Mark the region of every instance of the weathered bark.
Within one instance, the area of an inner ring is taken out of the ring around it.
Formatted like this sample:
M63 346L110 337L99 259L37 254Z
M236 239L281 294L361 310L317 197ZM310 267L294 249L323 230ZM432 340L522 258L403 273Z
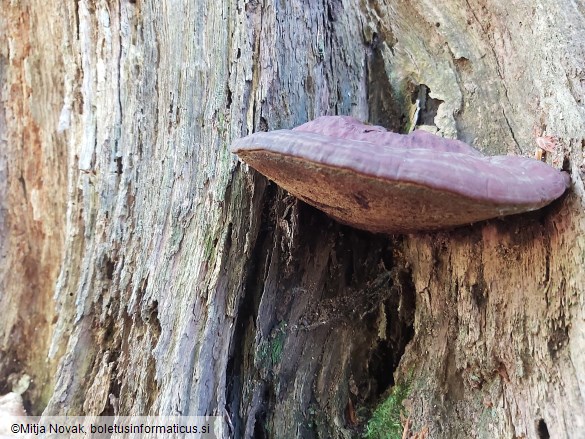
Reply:
M55 280L61 268L67 198L67 154L66 135L57 131L60 110L63 105L63 59L59 53L65 23L57 10L57 5L34 1L22 4L2 0L0 16L0 395L14 388L26 391L26 401L30 410L36 413L45 407L52 393L51 382L55 373L56 361L47 361L47 352L54 315L53 295L55 290Z
M426 426L435 437L585 437L585 226L583 177L585 14L581 2L516 0L386 1L124 1L118 2L79 0L47 6L34 1L4 4L2 31L8 37L0 52L2 90L0 178L1 300L8 317L0 322L0 391L7 390L26 373L36 382L23 396L34 412L101 414L216 414L229 417L225 437L352 437L360 434L371 412L397 378L413 376L408 408L416 430ZM432 234L386 237L344 227L294 199L236 160L227 150L232 139L256 131L291 127L321 114L348 114L404 132L416 125L433 125L440 134L463 139L488 153L532 154L534 135L544 130L560 139L560 148L549 160L571 172L573 186L567 196L540 212ZM53 22L50 32L38 23Z

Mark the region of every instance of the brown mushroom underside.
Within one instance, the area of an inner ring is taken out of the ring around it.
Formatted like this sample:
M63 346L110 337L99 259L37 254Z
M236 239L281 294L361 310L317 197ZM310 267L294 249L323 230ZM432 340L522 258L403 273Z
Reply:
M384 131L378 127L374 127L382 136L378 144L373 128L351 118L325 117L309 123L317 126L318 132L304 130L302 126L294 130L284 130L254 134L234 142L232 149L246 163L297 197L321 210L342 223L372 232L399 233L441 229L541 208L560 196L565 191L568 181L566 175L539 161L521 157L485 157L465 144L425 133L406 136ZM455 152L451 152L449 142L453 142ZM344 129L335 131L341 124ZM344 137L334 137L336 132Z

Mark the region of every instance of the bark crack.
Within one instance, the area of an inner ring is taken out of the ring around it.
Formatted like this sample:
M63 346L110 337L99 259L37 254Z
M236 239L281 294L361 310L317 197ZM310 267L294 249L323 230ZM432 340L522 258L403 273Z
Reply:
M512 127L504 109L503 107L502 109L502 113L508 127L509 131L518 151L519 151L523 156L524 152L520 146L515 136L514 131Z

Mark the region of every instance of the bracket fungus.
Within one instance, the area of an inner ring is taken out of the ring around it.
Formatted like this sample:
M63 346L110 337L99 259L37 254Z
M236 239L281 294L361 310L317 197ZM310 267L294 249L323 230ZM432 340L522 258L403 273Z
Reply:
M349 116L324 116L293 129L256 133L235 141L231 149L246 163L292 194L342 223L367 231L385 233L403 233L448 228L497 217L539 209L561 196L569 185L569 176L542 162L529 158L513 156L500 156L488 157L461 141L443 138L420 130L407 135L388 132L382 127L366 125Z

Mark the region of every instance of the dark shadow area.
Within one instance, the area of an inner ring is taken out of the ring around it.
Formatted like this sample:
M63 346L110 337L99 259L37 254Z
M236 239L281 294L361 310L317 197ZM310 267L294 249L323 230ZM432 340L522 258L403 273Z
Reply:
M541 439L550 439L550 435L545 421L543 420L545 419L539 419L537 423L536 429L537 429L538 438Z

